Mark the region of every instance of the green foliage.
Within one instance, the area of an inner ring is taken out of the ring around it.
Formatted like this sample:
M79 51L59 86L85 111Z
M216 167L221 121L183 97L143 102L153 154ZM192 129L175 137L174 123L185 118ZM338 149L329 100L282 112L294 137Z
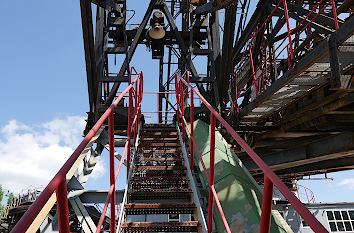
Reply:
M0 187L0 217L2 214L4 210L5 212L6 207L12 204L12 202L14 198L14 194L12 193L10 193L5 196L9 197L7 198L7 202L6 206L2 204L3 199L4 195L4 191L1 184Z
M2 185L0 185L0 216L1 216L4 209L4 207L1 202L2 202L3 196L3 192Z
M8 196L7 202L7 206L11 205L14 197L14 194L11 192Z
M3 197L3 192L2 185L0 185L0 204L1 204Z

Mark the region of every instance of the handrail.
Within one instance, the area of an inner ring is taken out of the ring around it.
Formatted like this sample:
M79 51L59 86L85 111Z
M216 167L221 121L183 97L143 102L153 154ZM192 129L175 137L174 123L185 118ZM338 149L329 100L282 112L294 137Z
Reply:
M307 202L310 203L314 203L316 202L315 197L315 196L312 190L303 185L297 184L299 183L284 182L285 184L294 185L295 185L297 194L300 201L301 199L300 193L301 194L305 194L307 199ZM300 188L302 188L305 192L306 193L299 192Z
M292 29L290 24L287 4L287 0L281 0L275 5L274 3L274 8L262 24L255 29L247 43L244 45L242 55L238 63L235 68L235 73L240 73L245 70L245 66L248 67L247 60L250 64L250 73L245 83L252 81L253 84L238 91L236 89L236 99L243 95L253 87L255 90L257 96L266 89L264 82L264 72L267 72L267 67L276 62L279 57L283 55L288 61L288 67L290 70L295 57L295 52L293 49L293 42L300 37L300 36L314 21L325 9L331 5L335 30L339 30L339 23L334 0L320 0L300 22ZM286 35L273 50L270 54L261 60L257 67L255 67L255 63L253 59L254 41L257 36L265 26L266 23L270 21L278 9L283 10L286 22ZM261 87L259 91L257 83L260 78L261 80ZM233 111L237 112L237 102L235 102ZM325 1L326 5L322 6L320 5ZM287 39L289 43L284 43ZM279 7L283 4L283 8ZM316 12L317 8L319 12ZM260 74L256 74L260 71Z
M122 99L126 93L130 92L129 101L129 113L131 113L132 105L132 96L131 94L134 88L134 84L136 85L135 92L137 97L135 103L135 114L135 118L132 124L134 124L134 136L136 132L137 125L140 120L142 94L143 90L143 72L137 73L133 66L130 71L134 69L137 74L135 78L123 92L119 96L104 113L88 133L79 145L42 192L35 202L33 203L13 229L12 232L17 233L25 232L31 224L52 195L56 190L58 212L59 228L60 232L69 232L68 200L67 198L66 175L86 146L94 136L107 118L109 123L110 164L111 185L107 199L111 201L111 206L115 206L115 194L111 199L112 193L115 193L115 182L118 176L122 163L124 160L124 154L122 157L116 174L114 174L114 117L113 119L114 110ZM114 232L115 228L115 208L111 208L111 232ZM128 137L125 149L130 143L130 135L128 132ZM138 82L139 84L139 96L137 92ZM107 210L108 204L106 201L107 207L105 204L105 211ZM127 164L128 166L131 160L127 160ZM130 81L131 79L131 72L130 73ZM128 150L130 152L129 147Z
M214 161L215 139L215 121L218 120L221 124L231 135L241 147L259 167L264 172L264 186L262 204L261 220L260 225L260 233L269 233L270 227L271 208L273 193L273 186L275 185L278 189L310 227L313 230L318 233L323 233L328 232L325 228L310 212L304 205L288 188L283 182L238 134L207 101L200 93L184 79L188 80L189 72L186 72L187 77L182 77L176 73L175 75L177 107L177 120L179 125L181 114L182 124L182 134L185 134L183 128L187 128L190 138L191 162L193 159L193 149L197 147L192 133L188 128L187 122L184 116L184 84L187 88L187 93L189 89L191 96L195 93L199 96L201 100L211 113L211 128L210 151L210 162L209 177L207 176L209 184L209 198L208 231L212 232L212 224L213 202L215 200L224 225L227 232L231 232L224 215L214 187ZM194 120L191 120L191 129L193 129ZM191 113L194 106L191 102ZM205 166L203 164L204 171L206 172ZM182 135L183 141L185 137ZM202 164L203 162L201 157L200 157Z
M131 83L131 77L133 68L137 74L135 67L131 67L129 78L130 85L134 84L136 85L135 90L135 108L134 119L131 123L132 109L132 100L133 88L129 88L129 99L128 122L127 139L125 145L124 150L121 157L119 165L114 177L111 177L111 184L109 192L105 203L104 208L101 214L99 222L97 226L96 233L101 232L101 228L103 224L108 207L108 203L111 202L111 206L115 206L115 195L113 195L115 192L115 184L126 155L127 153L127 169L129 172L130 168L131 142L131 134L134 133L134 141L136 141L137 127L139 123L141 111L141 105L143 90L143 77L141 71L138 75L140 78L139 87L139 91L137 88L139 83L135 82ZM113 164L113 168L111 168L111 176L114 171L114 132L110 132L110 148L112 144L112 148L110 150L110 158L112 158L111 165ZM115 211L115 209L111 207L111 232L115 232L116 228ZM113 131L113 120L109 127Z

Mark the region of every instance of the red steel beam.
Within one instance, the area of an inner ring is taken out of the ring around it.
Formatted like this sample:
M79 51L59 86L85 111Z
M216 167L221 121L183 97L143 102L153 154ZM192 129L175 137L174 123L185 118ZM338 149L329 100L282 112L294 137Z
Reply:
M213 196L212 187L214 184L214 172L215 152L215 116L212 112L210 120L210 147L209 176L209 192L208 211L208 232L212 232L213 214L213 208L214 200Z
M221 205L219 199L217 198L217 194L214 186L213 184L211 188L214 198L215 196L215 199L216 205L218 209L223 223L226 231L228 233L232 233L228 224Z
M271 220L272 199L273 197L273 184L270 179L266 176L264 178L264 186L263 190L262 207L261 216L260 229L260 233L269 233Z
M113 111L112 111L109 116L108 120L109 128L109 148L110 172L110 186L113 186L113 191L112 196L110 199L111 203L110 207L111 211L110 226L111 232L115 232L115 223L116 225L115 215L115 173L114 175L115 169L115 154L114 156L115 150L114 131L114 115Z
M64 164L42 192L35 202L33 203L13 229L12 232L15 233L20 233L25 232L32 223L43 207L46 204L50 197L59 186L62 181L66 176L67 173L76 161L86 146L94 136L97 132L101 126L121 100L126 93L132 88L133 88L133 84L137 82L139 75L134 80L122 93L112 104L100 118L85 137L69 158Z
M67 188L66 181L65 177L63 177L57 189L56 195L57 199L58 212L59 228L59 232L62 233L70 233L69 220L68 202L67 195Z
M191 128L190 132L190 167L191 171L193 171L194 165L194 143L192 139L194 136L194 94L193 89L191 89L190 94L191 99L190 100L190 119Z

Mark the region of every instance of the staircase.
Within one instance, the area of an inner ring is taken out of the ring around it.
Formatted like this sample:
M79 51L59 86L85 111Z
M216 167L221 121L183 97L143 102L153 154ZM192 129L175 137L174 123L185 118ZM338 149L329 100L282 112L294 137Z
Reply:
M125 221L121 227L121 232L201 232L201 225L198 219L197 206L194 202L193 194L187 174L187 170L184 160L178 134L174 125L144 125L140 132L140 137L137 154L134 159L134 165L129 183L128 200L124 206L125 214Z

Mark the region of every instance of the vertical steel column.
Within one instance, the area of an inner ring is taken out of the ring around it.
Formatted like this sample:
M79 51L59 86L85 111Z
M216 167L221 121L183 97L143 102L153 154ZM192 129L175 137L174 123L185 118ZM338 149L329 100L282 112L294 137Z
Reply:
M251 68L253 79L254 85L256 90L257 96L258 94L258 88L256 80L254 66L252 53L251 49L251 45L249 45L249 50L250 58Z
M138 109L138 81L140 80L137 80L135 84L135 99L134 114L134 119L136 115L137 117ZM137 122L138 123L136 119L134 126L134 143L136 142L137 132L137 124L138 126Z
M234 113L235 115L238 111L238 95L237 80L237 71L234 72L235 82L235 98L234 109Z
M179 88L178 83L177 72L175 75L175 90L176 94L177 108L177 112L176 114L178 127L179 125Z
M288 10L286 0L283 0L284 10L285 17L286 19L288 34L289 44L289 48L292 61L294 58L294 54L292 45L291 32L289 20Z
M180 87L181 91L180 89L181 101L180 100L181 104L182 118L182 137L184 143L185 141L185 124L183 118L184 120L184 90L182 81L180 81Z
M159 111L160 107L160 94L158 91L157 95L158 101L157 99L158 103L157 110L158 124L160 124L160 109Z
M290 71L291 67L291 58L289 56L289 51L290 53L289 49L289 45L287 45L287 49L288 59L287 58L288 62L288 68Z
M190 168L192 172L194 165L194 149L193 142L192 138L194 134L194 95L192 86L190 89L190 119L191 131L190 140ZM189 70L186 71L187 78L187 82L189 85L189 78L190 80L189 74ZM188 94L189 87L188 85L187 88L187 92Z
M128 124L127 137L128 141L127 156L127 171L129 171L130 167L130 163L131 147L131 137L132 119L132 103L133 105L132 96L132 86L129 90L129 101L128 118ZM131 74L130 77L129 84L131 84ZM127 172L127 176L128 178L128 174L129 172Z
M331 0L332 5L333 15L335 23L335 27L337 31L339 28L338 18L336 9L335 2L334 0Z
M143 95L143 74L141 71L139 78L139 93L140 91L138 105L139 105L138 118L137 117L138 123L138 125L140 125L141 117L141 106Z
M211 114L210 123L210 160L209 165L210 163L209 174L209 192L208 211L208 232L212 232L213 214L213 209L214 199L212 189L213 184L214 186L214 168L215 148L215 116L212 112Z
M261 72L262 81L261 79L262 85L262 92L264 92L265 88L264 78L263 69ZM265 69L266 71L266 68Z
M109 115L108 121L109 125L109 146L110 170L110 184L111 188L113 185L113 191L111 199L111 228L111 232L115 232L115 226L116 222L115 217L115 166L114 161L115 163L114 157L115 159L114 153L115 153L114 149L115 145L114 138L114 114L113 109L112 111Z
M58 208L59 231L61 233L70 233L69 220L68 202L67 197L67 188L65 174L64 176L61 180L59 185L56 191L57 204Z
M158 92L159 92L157 96L158 96L158 111L157 109L158 115L158 123L162 123L162 116L163 98L164 94L160 93L163 92L164 92L163 77L163 72L164 74L163 68L164 70L164 65L163 58L160 58L159 61L159 87Z
M192 88L191 87L190 96L190 121L191 127L190 144L190 168L193 172L194 164L194 146L192 138L194 137L194 92Z
M269 233L270 229L271 215L272 204L273 190L273 184L271 180L265 175L264 178L264 187L263 192L262 207L261 216L260 229L260 233Z

